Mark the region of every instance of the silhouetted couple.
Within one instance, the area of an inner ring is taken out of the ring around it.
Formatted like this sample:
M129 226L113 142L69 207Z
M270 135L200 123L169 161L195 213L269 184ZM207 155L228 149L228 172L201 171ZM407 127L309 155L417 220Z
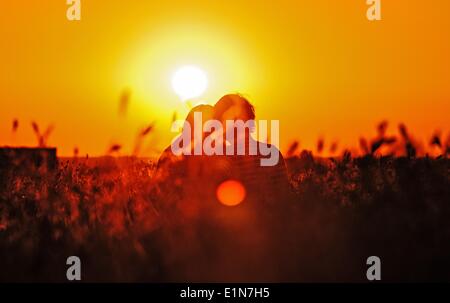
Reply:
M200 105L193 108L187 116L182 132L164 152L159 159L157 172L158 176L164 180L162 190L168 201L176 211L180 211L186 215L195 215L202 209L209 209L213 207L220 207L219 201L224 202L218 194L218 189L224 182L232 180L234 184L240 184L244 190L244 198L238 207L255 207L280 203L289 191L289 186L284 158L274 145L256 141L251 135L254 130L255 113L254 108L248 100L238 94L229 94L221 98L213 107L209 105ZM230 195L242 195L242 191L234 188L225 189L225 199L234 199ZM198 117L201 112L201 125L194 126ZM184 146L179 148L181 142Z

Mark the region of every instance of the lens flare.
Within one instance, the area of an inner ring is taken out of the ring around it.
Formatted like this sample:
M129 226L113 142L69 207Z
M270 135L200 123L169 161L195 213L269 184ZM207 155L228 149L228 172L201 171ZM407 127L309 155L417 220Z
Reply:
M227 206L234 206L239 204L245 199L246 195L246 191L244 187L241 182L234 180L228 180L221 183L218 187L216 191L216 195L218 200L223 204Z

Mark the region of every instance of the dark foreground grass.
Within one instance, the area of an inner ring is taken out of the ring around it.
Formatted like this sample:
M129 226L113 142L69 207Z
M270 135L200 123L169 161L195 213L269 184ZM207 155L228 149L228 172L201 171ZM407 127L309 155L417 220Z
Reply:
M244 204L231 208L212 201L200 201L200 203L216 203L213 207L180 210L173 203L183 187L182 180L166 180L155 172L154 163L149 160L133 158L62 159L54 171L30 167L1 168L0 179L0 281L66 281L66 258L74 254L82 259L82 281L261 281L298 281L303 282L366 281L366 257L378 255L382 262L382 280L387 281L450 281L450 213L449 160L445 158L381 157L366 156L353 159L350 155L334 159L319 159L304 151L300 156L290 157L287 162L292 193L288 199L270 205ZM169 186L172 197L160 189Z

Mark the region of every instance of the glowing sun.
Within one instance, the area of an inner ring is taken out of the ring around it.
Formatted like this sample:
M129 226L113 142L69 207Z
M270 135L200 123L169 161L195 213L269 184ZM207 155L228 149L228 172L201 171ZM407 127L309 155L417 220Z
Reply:
M206 89L208 84L208 80L205 72L199 68L192 65L188 65L180 68L175 72L172 78L172 87L177 95L184 101L195 98L200 96L204 93Z

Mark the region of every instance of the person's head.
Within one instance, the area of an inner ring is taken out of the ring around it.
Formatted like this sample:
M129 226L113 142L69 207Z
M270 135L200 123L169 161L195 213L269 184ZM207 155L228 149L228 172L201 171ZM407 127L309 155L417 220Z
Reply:
M247 135L254 130L255 111L253 106L247 99L242 96L238 94L228 94L219 99L219 101L215 104L214 109L214 118L220 121L224 127L225 133L229 132L234 126L227 125L227 121L235 122L239 120L243 121L249 128L245 135ZM239 136L239 132L237 135Z
M214 118L220 121L233 120L241 120L246 121L255 119L255 111L253 106L247 99L242 96L238 94L228 94L219 99L219 100L214 107Z
M187 121L190 125L192 137L193 137L194 127L194 117L195 113L201 113L202 115L202 130L204 125L208 120L210 120L214 118L214 107L210 105L204 104L200 104L202 105L198 105L191 109L187 116L185 120L186 123ZM202 135L205 136L205 134Z

